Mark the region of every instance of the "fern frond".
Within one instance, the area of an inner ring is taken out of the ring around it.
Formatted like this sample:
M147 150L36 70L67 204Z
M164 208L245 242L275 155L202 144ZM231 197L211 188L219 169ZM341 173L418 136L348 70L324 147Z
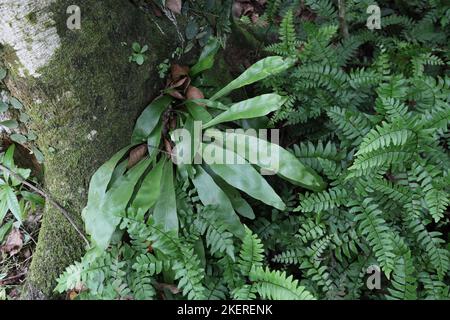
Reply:
M445 283L440 280L435 276L425 272L419 273L419 280L423 285L425 290L424 293L424 298L428 300L450 300L450 287Z
M347 202L348 202L348 195L345 189L341 188L335 188L328 190L317 193L307 193L304 195L300 195L300 206L295 211L309 212L313 212L320 213L320 212L336 208Z
M227 226L213 217L215 217L212 213L211 215L211 210L204 210L206 209L200 211L197 218L194 222L201 235L206 233L206 242L208 247L210 248L211 254L215 254L216 252L225 253L229 255L234 261L235 259L233 239L233 235L227 231Z
M260 239L258 239L257 235L253 234L250 229L246 228L246 232L239 255L238 263L240 267L242 274L248 276L252 268L256 268L262 266L263 256L264 249Z
M348 88L348 78L347 74L340 69L328 65L316 64L311 64L300 67L295 73L302 85L306 88L310 88L323 87L330 90L334 92L338 95L343 95Z
M266 48L266 50L275 54L282 56L292 56L296 55L297 48L299 44L296 38L296 34L294 22L293 13L290 9L283 18L279 28L279 36L280 42L276 44L270 45Z
M208 275L205 279L205 300L225 300L227 296L228 292L228 288L224 285L224 281L222 277L217 273L217 274Z
M409 212L405 218L408 228L415 236L416 241L419 245L419 246L428 258L431 265L436 272L440 280L442 280L450 268L450 261L448 251L440 246L441 244L446 242L439 237L443 234L435 231L431 232L426 229L426 227L418 217L413 212Z
M388 120L393 121L401 119L405 117L408 111L407 106L399 100L392 98L387 98L379 97L376 101L375 106L375 110L379 113L385 115Z
M153 286L152 280L151 276L142 271L138 272L132 274L132 282L131 287L133 291L134 298L138 300L151 300L156 296L156 292Z
M258 293L263 299L280 300L314 300L314 296L303 287L298 285L298 280L294 280L292 276L287 277L285 272L275 271L271 271L267 268L257 267L259 268L253 268L250 274L250 280L254 282L253 285L256 289Z
M389 294L386 299L393 300L417 300L417 279L415 274L416 272L414 267L410 250L406 246L398 235L394 240L398 251L395 260L395 268L393 271L390 288L388 288Z
M298 249L294 249L292 250L288 250L276 255L272 258L272 261L277 263L286 264L299 265L303 262L302 261L306 256L305 252L302 250Z
M367 174L372 173L377 170L385 170L391 165L397 163L407 162L414 156L414 152L406 148L388 147L390 148L381 149L374 152L359 155L354 161L353 165L349 168L350 172L349 177L358 177Z
M364 68L361 68L354 70L350 73L349 78L349 84L350 84L352 88L357 89L378 86L382 78L379 74L379 73L374 70Z
M440 65L444 65L444 62L438 57L430 53L426 53L416 56L411 60L413 72L413 76L415 77L419 77L423 75L425 69L425 65L435 66Z
M326 231L326 229L324 225L310 219L309 219L305 221L302 221L301 226L298 232L295 236L300 239L303 243L307 243L309 241L318 239L325 235Z
M164 271L170 270L171 265L172 261L164 259L163 260L156 258L153 254L148 253L137 256L135 264L131 267L138 273L146 273L150 276L153 276L159 274Z
M296 157L304 164L309 166L318 171L322 171L324 163L322 161L335 163L341 161L343 158L343 154L339 152L337 146L333 143L329 141L324 147L323 141L319 141L316 146L308 140L308 143L302 143L298 145L293 145L293 150Z
M337 17L336 9L331 1L327 0L306 0L305 3L311 10L322 18L330 21L334 21Z
M388 278L390 278L390 274L394 269L394 259L395 255L393 251L394 247L392 235L386 221L383 219L382 214L377 205L373 203L371 198L365 198L360 207L356 207L352 208L352 212L358 213L355 218L359 222L358 229L361 234L366 237L367 241L370 245L382 269Z
M407 96L408 92L408 80L402 75L395 75L390 77L384 82L380 84L376 91L380 97L386 98L392 98L402 100Z
M188 297L188 299L193 299L195 300L204 299L205 295L205 289L202 283L204 276L204 271L202 267L199 259L195 253L193 249L182 247L181 252L184 258L173 263L172 269L175 273L174 277L178 282L178 287L182 290L182 294Z
M332 107L327 113L333 123L338 129L341 132L343 140L347 140L352 145L357 146L370 129L371 125L368 119L361 114L352 112L338 107Z
M255 300L256 298L256 292L257 292L255 287L251 285L244 285L243 287L237 288L232 291L232 296L234 300Z
M363 139L355 156L366 154L382 149L392 146L402 146L406 144L409 140L414 138L414 133L410 130L400 121L394 123L390 123L382 122L382 124L377 126L367 133L367 134Z

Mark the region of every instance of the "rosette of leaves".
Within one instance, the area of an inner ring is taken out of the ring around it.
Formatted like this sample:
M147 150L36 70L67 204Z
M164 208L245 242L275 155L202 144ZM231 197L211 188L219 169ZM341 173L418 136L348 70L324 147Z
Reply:
M190 299L201 299L226 295L216 290L215 264L221 265L222 272L229 272L227 295L241 298L245 295L267 297L267 282L275 281L277 286L284 285L289 293L294 290L296 298L311 297L289 277L260 268L262 258L254 259L255 251L241 248L253 236L246 228L242 218L254 220L255 214L243 194L279 210L285 210L286 205L262 174L263 170L270 171L293 184L314 191L326 188L322 178L282 147L244 131L230 131L226 129L239 127L243 120L258 120L279 109L286 101L286 97L273 93L265 94L239 102L232 102L227 96L233 91L283 71L294 65L295 61L276 56L267 57L255 63L237 78L216 92L207 89L202 73L213 67L215 55L219 48L218 42L212 39L206 46L198 62L191 68L173 65L165 90L142 113L136 123L130 144L119 151L95 173L91 179L87 204L82 213L87 232L91 238L91 248L81 262L74 264L58 279L57 291L76 290L82 298L154 298L156 289L171 288L166 294L175 295L179 293ZM170 284L159 284L155 275L164 273L163 280ZM247 260L244 275L235 268ZM289 294L274 294L273 298L286 298ZM260 284L253 287L245 285L249 280ZM239 260L234 254L240 251ZM275 154L278 161L271 161ZM209 255L217 260L209 261ZM204 242L209 250L205 253Z
M132 143L118 152L93 175L90 185L88 203L83 212L86 228L91 237L93 245L106 249L120 221L120 213L131 208L136 211L151 212L156 224L163 226L166 231L178 231L179 223L177 214L175 186L178 180L189 180L195 188L202 205L215 206L214 215L225 227L227 231L241 239L245 233L239 215L253 219L254 213L240 192L280 210L285 209L285 204L256 168L272 170L270 158L276 152L279 157L278 175L292 183L314 191L321 190L325 187L323 180L311 169L303 164L291 153L279 146L245 133L228 133L224 129L236 127L237 120L259 118L279 109L286 101L286 97L273 93L261 95L247 100L229 104L225 98L232 91L288 69L294 64L293 60L275 56L265 58L255 63L237 78L207 99L203 99L202 91L190 84L204 71L212 67L218 47L217 41L211 41L206 47L197 64L190 69L179 67L172 68L172 78L167 89L146 108L138 119L132 137ZM237 164L220 164L203 161L198 164L192 164L195 157L203 157L207 152L210 156L216 152L234 158ZM193 132L195 120L201 122L204 137L221 137L222 141L235 141L246 144L234 148L230 142L222 146L217 143L201 141L200 134ZM177 133L176 128L183 128L190 132L192 139L184 141ZM180 150L191 150L187 160L185 155L174 164L172 160ZM248 161L251 153L257 154L256 164ZM181 84L190 83L181 90ZM262 151L271 150L269 155ZM199 150L204 149L203 155Z

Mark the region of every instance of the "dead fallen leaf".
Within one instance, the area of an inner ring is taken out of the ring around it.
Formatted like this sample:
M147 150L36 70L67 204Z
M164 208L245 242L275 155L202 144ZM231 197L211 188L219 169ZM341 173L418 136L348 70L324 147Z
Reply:
M187 66L183 66L176 64L172 64L171 67L171 76L172 80L176 80L175 81L181 78L182 77L187 76L189 73L189 67Z
M173 12L179 14L181 14L182 2L181 0L166 0L166 7L172 11Z
M157 289L161 290L168 289L173 294L179 294L177 293L181 292L179 288L172 284L160 283L156 283L156 285Z
M69 300L75 300L77 298L78 294L79 293L75 290L71 290L70 292L69 290L68 296Z
M8 295L10 299L18 299L20 296L20 291L16 288L14 288L14 289L10 291L9 295Z
M158 6L153 1L149 1L151 2L149 3L155 16L157 17L161 17L162 15L162 13Z
M130 168L134 166L136 164L146 155L147 151L147 145L145 144L143 144L138 146L131 151L129 156L128 163L127 167Z
M243 7L243 15L248 15L250 16L255 10L254 6L250 4L244 4Z
M168 91L169 95L170 95L175 98L181 100L185 100L185 96L184 98L183 94L176 90L170 90Z
M241 3L239 2L234 2L232 6L232 14L234 18L240 18L242 16L243 8Z
M23 257L26 259L30 257L32 253L30 249L28 248L26 248L23 253Z
M256 24L257 23L259 19L259 15L257 14L252 14L251 17L252 23Z
M193 100L194 99L204 99L204 95L201 90L193 86L189 86L187 90L186 95L187 99Z
M175 130L176 128L177 123L177 119L174 115L172 118L171 116L170 123L170 128L171 130Z
M172 81L169 85L168 88L176 88L180 87L184 84L185 84L188 78L189 77L182 77L182 78L176 81Z
M172 158L173 155L172 146L170 142L170 141L165 138L164 137L164 141L165 149L168 154Z
M263 26L267 24L260 21L260 16L265 13L267 0L234 0L232 8L233 18L240 18L243 16L248 16L253 23L259 26Z
M10 233L7 239L5 244L2 248L2 252L9 253L11 257L12 256L18 253L21 249L23 245L23 238L21 233L19 229L14 228Z
M192 80L191 79L188 75L187 80L184 84L184 89L183 91L185 95L187 91L187 89L188 89L190 85Z

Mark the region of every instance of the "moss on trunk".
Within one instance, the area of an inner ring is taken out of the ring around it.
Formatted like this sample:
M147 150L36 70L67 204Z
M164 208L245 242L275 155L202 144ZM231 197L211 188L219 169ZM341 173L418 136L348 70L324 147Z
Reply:
M31 127L38 135L38 143L45 156L44 171L44 183L50 194L74 215L81 226L80 213L86 202L89 180L94 171L115 152L128 143L134 123L139 113L158 92L161 85L155 66L170 56L176 46L176 32L172 24L165 18L150 18L133 5L130 1L120 0L94 1L72 0L56 0L48 9L52 14L62 44L46 66L38 70L41 77L23 76L13 50L6 47L3 56L11 71L6 83L12 93L24 102L32 118ZM47 205L44 216L37 246L28 278L24 298L34 299L54 297L55 280L65 267L81 257L85 244L58 211ZM142 67L128 61L133 40L149 46L147 60ZM77 4L82 12L81 30L71 31L66 26L67 6ZM39 19L40 12L30 14L36 17L30 23Z

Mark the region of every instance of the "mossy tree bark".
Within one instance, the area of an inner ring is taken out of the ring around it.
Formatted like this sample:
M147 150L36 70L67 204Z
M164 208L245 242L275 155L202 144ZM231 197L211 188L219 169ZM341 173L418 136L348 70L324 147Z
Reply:
M177 46L178 35L172 23L167 19L148 16L128 0L39 0L4 0L0 6L0 42L2 46L2 58L9 70L6 83L12 94L24 102L28 113L32 116L31 127L38 135L38 145L45 155L44 172L44 184L49 193L75 216L78 223L82 225L80 213L85 204L89 180L94 171L115 152L128 143L133 125L139 113L158 92L161 87L156 66L169 56ZM58 211L48 205L45 212L36 250L28 277L24 297L29 299L52 298L55 280L65 267L81 257L85 246L79 236ZM127 61L131 53L131 44L135 41L149 45L148 59L142 67ZM81 8L81 30L68 30L66 23L68 18L67 9L72 4Z

